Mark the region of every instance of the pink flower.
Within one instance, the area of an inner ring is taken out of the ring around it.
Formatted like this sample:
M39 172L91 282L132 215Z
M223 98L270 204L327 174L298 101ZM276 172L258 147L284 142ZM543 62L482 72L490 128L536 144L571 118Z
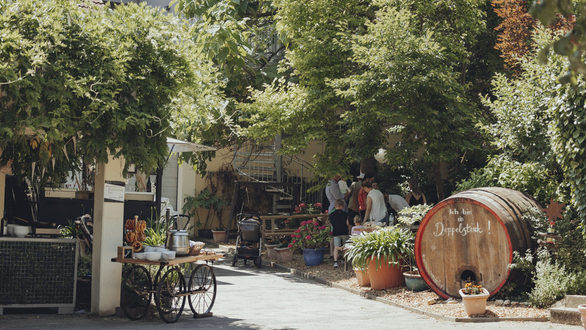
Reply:
M300 231L300 229L295 230L296 233L299 233Z
M295 237L296 238L301 238L301 235L300 234L296 234Z
M308 235L304 238L307 240L311 240L312 236L311 238L311 235Z
M300 208L304 208L308 206L304 203L300 203L299 206Z
M307 222L308 221L303 221L299 224L302 226L304 226Z
M292 244L295 244L297 241L296 240L292 240Z
M328 214L328 210L324 210L326 211L323 213Z
M314 204L314 207L317 208L321 208L322 206L322 204L318 202Z
M294 213L300 213L301 211L302 210L298 207L295 207Z
M326 227L324 224L323 226L321 226L317 229L321 230L324 230Z
M294 245L290 244L288 246L289 248L293 248L291 247Z

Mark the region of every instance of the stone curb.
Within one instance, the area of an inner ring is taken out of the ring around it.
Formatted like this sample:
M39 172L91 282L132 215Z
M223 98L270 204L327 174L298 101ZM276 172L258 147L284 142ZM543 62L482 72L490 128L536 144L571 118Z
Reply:
M342 289L357 295L389 305L405 309L409 311L436 319L446 321L457 322L480 323L489 322L512 321L525 322L529 321L538 322L549 322L549 317L538 318L518 317L488 318L473 318L449 317L415 308L410 306L402 305L381 297L377 297L373 294L368 292L363 292L360 290L343 286L338 284L295 269L287 267L271 261L266 264L270 267L289 272L297 276L315 281L315 282L339 289Z

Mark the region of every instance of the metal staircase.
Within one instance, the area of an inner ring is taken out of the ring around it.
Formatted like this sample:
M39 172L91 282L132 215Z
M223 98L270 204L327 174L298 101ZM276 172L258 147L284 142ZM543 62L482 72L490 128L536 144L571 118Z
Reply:
M310 164L295 156L283 156L276 153L280 147L280 139L276 138L273 144L260 145L248 142L240 146L235 150L233 162L233 167L239 175L243 181L249 181L263 184L265 193L272 195L273 203L273 213L291 213L295 205L302 201L309 203L321 202L321 190L310 193L306 191L315 184L309 179L303 177L310 173L311 164Z

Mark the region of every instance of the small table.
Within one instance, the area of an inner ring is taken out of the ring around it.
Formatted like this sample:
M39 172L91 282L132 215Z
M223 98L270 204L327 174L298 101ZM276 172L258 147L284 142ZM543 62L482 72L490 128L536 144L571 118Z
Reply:
M297 228L278 228L276 222L277 220L294 219L308 219L315 218L322 219L325 217L327 221L327 214L295 214L291 215L260 215L261 225L262 234L263 238L266 238L278 236L289 236L294 233Z
M217 284L213 269L208 263L222 258L224 254L201 254L196 256L177 257L176 259L168 261L153 261L134 259L125 259L111 258L112 262L117 262L132 265L123 272L121 290L121 308L127 317L133 320L138 320L145 316L154 296L155 304L161 318L168 323L175 323L181 315L187 299L195 318L212 316L211 309L215 301ZM197 264L190 274L184 273L180 266L197 262L205 260L206 264ZM150 273L145 266L159 266L153 282ZM184 276L189 276L188 280Z

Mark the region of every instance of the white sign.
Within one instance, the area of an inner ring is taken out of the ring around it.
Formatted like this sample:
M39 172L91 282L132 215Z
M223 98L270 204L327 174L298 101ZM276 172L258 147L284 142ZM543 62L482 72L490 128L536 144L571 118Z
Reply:
M124 199L125 187L107 183L105 183L104 190L104 199L114 200L115 201L124 202Z
M449 215L456 217L459 226L453 227L446 227L443 223L439 222L435 224L435 230L432 234L436 237L446 235L450 237L455 236L453 235L458 234L464 237L471 233L476 234L482 234L485 232L480 226L478 222L464 223L466 219L464 218L469 216L472 217L473 215L471 210L463 208L459 210L455 208L449 208ZM490 220L487 224L488 226L488 234L491 235Z

